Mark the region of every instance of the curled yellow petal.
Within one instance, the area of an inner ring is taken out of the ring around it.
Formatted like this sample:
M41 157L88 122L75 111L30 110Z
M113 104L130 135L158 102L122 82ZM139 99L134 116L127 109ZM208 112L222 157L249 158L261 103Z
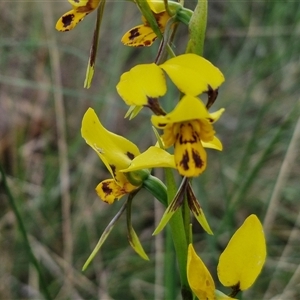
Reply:
M138 65L134 67L129 71L124 73L121 77L119 82L117 85L117 91L121 97L127 105L133 105L140 106L147 105L151 98L157 98L164 95L166 92L166 83L163 71L155 64L153 63L151 64L144 64Z
M187 275L189 284L191 288L194 293L198 298L198 299L215 300L215 285L212 277L210 273L201 259L196 253L191 243L188 247L187 271Z
M218 275L219 279L224 286L235 287L239 288L241 290L246 290L252 285L260 273L266 258L266 244L262 226L256 215L250 215L232 237L223 253L220 256L218 267Z
M214 90L219 88L219 87L224 81L224 77L220 70L207 60L195 54L190 53L177 56L168 60L160 66L168 75L181 92L194 96L200 95L201 93L209 91L210 87Z
M118 180L117 175L119 170L126 168L130 165L132 159L140 154L139 150L135 144L121 136L115 134L109 131L102 125L95 112L92 108L89 108L84 115L82 122L81 133L87 144L93 148L96 152L107 168L115 179Z

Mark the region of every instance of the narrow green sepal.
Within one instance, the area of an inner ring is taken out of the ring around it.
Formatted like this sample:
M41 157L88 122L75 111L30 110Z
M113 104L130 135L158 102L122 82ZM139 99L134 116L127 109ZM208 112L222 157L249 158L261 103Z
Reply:
M202 227L208 234L213 235L213 233L207 221L204 213L202 209L200 208L197 212L197 214L194 210L193 213L193 214L196 219Z
M196 219L202 227L208 234L213 235L213 233L208 223L204 213L200 205L195 196L190 183L189 183L187 187L187 199L189 207L193 214Z
M125 118L129 117L129 120L131 120L136 117L141 110L142 110L143 106L137 106L134 105L130 106L124 117Z
M98 252L107 238L114 227L117 221L118 221L122 214L125 210L127 202L126 201L118 212L110 222L105 229L100 238L97 244L94 249L90 255L82 268L82 271L85 271Z
M162 231L162 230L166 225L172 217L174 214L180 207L181 206L184 199L184 195L186 190L186 187L188 183L188 181L184 179L176 194L174 198L171 202L163 215L161 220L157 227L153 233L153 235L157 235L158 233Z
M145 252L142 246L136 233L131 225L131 223L128 229L128 240L131 246L137 254L145 260L148 260L149 262L149 258Z
M131 246L136 253L141 257L146 260L150 260L149 259L142 246L137 235L134 230L132 225L131 218L131 211L132 201L137 192L133 192L128 196L128 200L126 206L127 227L128 235L128 240Z
M162 181L156 177L151 175L149 175L149 176L143 183L142 187L143 187L147 190L158 200L166 207L167 207L167 191L166 187Z
M152 235L156 235L161 232L166 225L169 221L173 215L177 210L180 207L178 207L174 210L170 209L170 207L173 203L174 205L174 199L171 204L168 208L163 215L161 220L155 230Z
M86 75L84 83L84 88L90 88L92 80L94 75L95 67L94 63L91 62L91 58L90 56L86 72Z
M165 149L162 138L161 137L158 132L154 126L152 126L152 128L154 132L156 138L159 146L161 149Z

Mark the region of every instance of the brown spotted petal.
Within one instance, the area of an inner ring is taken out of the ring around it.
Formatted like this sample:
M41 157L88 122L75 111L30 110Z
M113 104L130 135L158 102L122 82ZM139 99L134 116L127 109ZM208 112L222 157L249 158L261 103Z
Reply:
M182 122L175 125L178 129L177 130L177 138L174 147L174 155L176 166L179 172L182 176L191 177L195 177L201 174L205 170L207 157L206 152L203 147L201 142L199 128L199 121L195 120L194 121Z
M138 47L151 46L155 40L156 40L157 36L153 31L150 25L149 25L144 17L142 17L143 24L134 27L124 34L121 40L121 41L124 45L129 46ZM161 12L153 14L155 18L159 28L162 33L164 32L167 22L170 18L170 17L166 11Z
M119 183L118 185L114 179L108 179L103 181L96 187L96 191L99 197L105 202L109 204L111 204L115 201L120 199L123 196L137 189L137 187L132 185L127 181L122 184L120 187Z
M62 31L62 32L71 30L87 15L97 8L101 0L69 0L69 1L72 5L72 10L71 10L66 13L58 20L56 24L56 28L58 31Z

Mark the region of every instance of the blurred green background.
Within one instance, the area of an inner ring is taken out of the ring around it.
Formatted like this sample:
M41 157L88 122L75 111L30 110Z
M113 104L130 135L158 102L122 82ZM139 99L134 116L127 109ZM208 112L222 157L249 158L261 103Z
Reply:
M23 219L35 255L41 264L48 289L53 299L163 299L162 270L164 247L164 233L155 238L151 234L165 209L146 192L140 193L133 203L133 224L151 261L147 262L139 258L128 244L124 215L119 221L100 252L85 273L81 272L82 267L105 227L122 205L124 200L109 206L97 198L94 188L101 180L109 178L109 174L93 150L86 145L80 134L81 120L86 108L93 106L106 128L137 143L141 151L145 150L154 140L149 121L150 112L145 109L132 121L123 118L127 108L114 89L121 74L136 64L154 61L159 42L149 48L127 48L120 43L121 35L134 26L140 24L140 15L134 4L126 1L108 1L103 20L94 81L90 90L83 89L83 85L96 16L93 12L72 31L64 33L57 32L54 27L57 19L71 7L67 1L1 1L0 74L0 158L7 175L8 183ZM204 56L221 69L226 78L212 111L223 106L227 110L214 127L224 146L224 152L209 151L208 171L192 182L215 235L207 236L196 222L193 226L195 247L211 271L218 286L224 293L229 291L219 285L216 272L218 258L232 234L249 214L256 213L265 227L268 249L268 259L262 273L251 290L240 297L244 299L300 299L300 181L299 153L300 141L299 103L300 85L300 1L209 1L209 19ZM2 186L0 188L0 299L43 299L36 270L30 262L13 212ZM187 27L180 26L173 50L178 54L183 53L187 40ZM175 104L170 97L165 99L164 106L170 109ZM185 5L193 9L196 2L190 1ZM180 300L179 285L174 287Z

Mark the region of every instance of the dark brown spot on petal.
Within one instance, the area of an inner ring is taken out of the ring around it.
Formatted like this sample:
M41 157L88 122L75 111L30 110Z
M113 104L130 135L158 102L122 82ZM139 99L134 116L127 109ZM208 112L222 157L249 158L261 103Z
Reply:
M135 157L136 156L132 153L129 152L129 150L126 154L129 159L133 160Z
M145 41L144 42L144 46L148 46L152 45L152 41L147 40Z
M135 39L135 38L140 36L139 28L135 28L129 31L130 34L128 38L131 40Z
M179 163L179 165L181 165L182 166L184 170L189 170L189 164L188 166L189 160L190 160L189 155L187 150L185 150L185 152L182 157L182 159Z
M109 187L109 182L103 182L102 185L102 190L106 195L107 196L111 194L112 194L113 190Z
M70 25L72 22L74 18L74 14L70 14L63 16L62 19L63 26L66 27L70 26Z
M195 166L198 168L202 168L204 164L204 163L199 154L197 150L196 152L195 149L192 149L192 156L195 163Z
M164 123L158 123L158 125L157 126L162 128L166 126L168 124Z

